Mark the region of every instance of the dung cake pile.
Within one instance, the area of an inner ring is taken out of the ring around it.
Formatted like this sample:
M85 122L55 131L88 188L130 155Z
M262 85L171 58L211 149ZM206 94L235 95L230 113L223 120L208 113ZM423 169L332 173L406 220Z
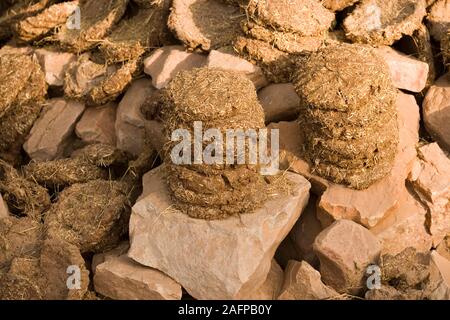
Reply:
M173 0L171 11L168 21L168 26L175 36L185 44L185 46L191 49L198 49L206 51L217 49L221 47L230 45L241 32L239 24L243 16L240 12L238 6L219 0Z
M247 37L239 37L235 43L235 49L241 54L248 58L256 61L261 65L272 82L288 82L290 72L293 67L288 55L315 51L323 45L328 36L328 32L334 23L335 19L334 13L325 8L319 0L277 1L269 0L261 1L251 0L244 7L247 19L242 20L241 27Z
M187 129L193 137L194 121L201 121L204 130L216 127L223 135L227 129L258 129L264 127L264 116L262 108L258 102L255 90L251 81L241 74L216 69L202 68L180 72L172 81L164 93L162 114L165 120L165 129L166 137L170 141L172 132L177 129ZM219 161L213 164L189 164L181 165L172 163L170 153L177 142L168 142L165 147L165 161L168 173L167 178L168 186L178 208L192 217L207 219L220 219L232 215L250 212L262 204L266 199L266 182L259 172L257 166L225 164L225 150L220 160L224 160L222 165ZM212 139L202 143L206 146L211 143L222 144L226 142Z
M51 39L59 42L60 46L70 51L77 53L88 50L96 46L100 40L110 33L116 23L121 19L125 12L129 0L80 0L79 6L80 10L80 28L75 28L65 24L60 29Z
M380 0L363 0L357 6L353 12L344 20L343 27L347 37L354 42L376 45L392 45L395 41L400 39L404 35L410 35L421 26L423 18L426 16L426 4L425 0L394 0L390 1Z
M39 116L43 104L47 89L45 81L45 77L38 63L30 56L23 54L0 54L0 158L4 159L10 162L16 162L25 139L32 127L34 122Z
M6 39L12 35L13 31L14 25L21 20L28 17L40 13L44 9L50 5L56 2L55 0L26 0L8 1L2 0L2 6L5 6L5 12L2 13L0 9L0 40Z
M395 106L396 90L393 86L386 63L374 54L371 48L357 45L342 45L326 48L312 54L301 63L297 71L295 86L301 101L300 123L306 139L305 154L318 174L336 183L348 185L356 189L364 189L390 172L396 152L398 141L397 115Z
M38 14L27 18L17 23L14 27L14 31L19 39L25 42L30 42L39 40L56 28L66 23L68 19L75 11L78 6L78 1L72 1L68 2L58 3L49 7Z
M127 18L122 19L112 31L110 35L103 40L101 44L100 49L104 56L106 61L115 63L137 59L145 53L153 49L173 42L173 37L167 27L167 21L170 10L170 5L171 1L167 0L163 1L137 3L142 7L138 9L136 13Z

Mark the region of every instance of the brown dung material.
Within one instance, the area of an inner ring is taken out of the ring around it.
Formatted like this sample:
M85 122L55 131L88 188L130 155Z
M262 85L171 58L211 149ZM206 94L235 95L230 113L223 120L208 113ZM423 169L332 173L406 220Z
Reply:
M121 237L127 231L129 211L127 193L127 189L125 185L115 181L96 180L81 184L75 184L69 187L59 194L58 200L46 214L45 223L46 233L48 237L54 237L68 242L77 246L82 253L89 252L100 252L113 247L118 243Z
M324 48L299 61L295 84L301 107L300 118L301 129L305 137L305 152L312 166L312 170L321 176L339 184L344 184L356 189L364 189L388 174L392 169L398 143L398 127L395 106L397 91L393 86L388 67L369 47L354 45L342 44Z
M444 63L447 69L450 69L450 31L449 31L446 36L443 37L441 41L441 49Z
M171 35L166 23L169 15L170 1L166 0L159 5L155 5L144 9L140 9L137 14L127 19L122 19L115 29L111 33L108 37L103 40L101 44L100 49L105 58L108 63L123 62L123 61L136 60L145 53L155 48L173 43L173 38Z
M45 76L37 62L29 56L16 54L0 55L0 158L4 159L12 163L16 162L21 150L26 137L31 129L35 120L39 117L47 90L47 86L45 80Z
M334 14L328 10L317 0L250 0L246 8L247 16L258 24L261 25L269 26L281 32L290 32L298 34L300 36L318 36L324 34L327 30L331 28L335 18Z
M18 218L11 216L9 217L0 219L0 272L3 269L8 267L13 259L19 257L27 257L29 258L38 256L40 250L42 237L42 225L37 221L28 217Z
M42 247L39 262L39 268L45 280L43 291L45 295L45 300L82 300L87 292L89 284L89 272L86 267L86 264L78 248L74 245L56 238L49 238L44 241ZM67 284L68 276L67 270L68 266L75 266L79 268L80 284L80 288L68 288Z
M0 281L6 280L7 285L6 290L0 289L0 298L5 299L23 299L66 300L79 300L83 299L88 289L89 281L89 272L86 268L84 260L76 246L58 239L47 239L43 242L40 256L29 258L15 258L12 262L8 272ZM79 268L80 283L80 288L69 288L67 284L68 276L67 270L69 266L75 266Z
M362 106L365 110L372 108L379 110L380 106L390 106L395 102L396 90L393 85L387 64L369 47L356 45L343 44L338 46L330 46L310 55L299 64L295 85L302 104L323 110L332 110L346 112L358 112Z
M173 130L183 128L192 132L194 121L202 121L203 129L216 128L223 133L228 129L258 129L264 127L264 116L262 108L258 101L254 86L251 81L242 74L218 69L203 68L179 72L164 92L162 109L161 113L164 120L166 137L168 142ZM165 158L168 187L174 199L176 207L192 217L206 219L221 219L238 214L248 213L261 206L268 199L269 182L260 175L258 166L223 164L210 165L206 164L184 165L173 164L169 153L176 142L170 142L165 144ZM279 178L285 183L285 179Z
M86 161L97 166L106 168L112 166L117 166L124 165L128 163L129 157L125 152L117 149L115 147L108 144L92 144L87 146L72 153L71 158Z
M45 82L45 78L38 63L30 57L26 55L12 54L6 54L4 55L0 55L0 119L4 117L7 111L13 108L14 106L26 104L32 102L42 101L47 89Z
M235 50L242 56L251 62L257 64L262 68L265 75L269 81L276 83L283 83L290 82L292 74L295 69L295 59L287 53L277 49L268 43L260 40L244 37L238 37L234 45Z
M419 286L425 282L429 276L430 270L429 268L430 264L430 255L426 253L417 252L415 248L410 247L395 256L389 255L384 255L381 259L382 281L394 285L395 288L399 290L405 290L409 288L421 289Z
M125 12L128 0L80 0L80 11L81 29L70 28L66 25L62 26L58 33L53 36L49 37L49 40L57 41L63 47L73 52L78 53L88 50L94 47L105 37L110 33L114 26L122 17Z
M10 274L0 274L0 282L3 286L0 286L0 300L39 300L43 298L43 296L37 284L32 282L28 278Z
M30 16L38 13L55 2L55 0L18 0L13 3L11 1L11 5L8 9L4 14L0 16L0 40L6 39L12 35L12 30L15 23L21 20Z
M61 159L51 161L31 163L24 167L24 175L30 180L35 181L44 187L53 188L63 188L70 185L78 183L84 183L92 180L103 179L108 179L109 175L107 170L101 168L82 159Z
M298 53L315 51L321 47L325 40L325 36L312 36L304 37L294 33L288 33L276 31L259 25L253 22L243 20L241 24L243 30L245 34L251 37L271 44L280 50L289 53Z
M176 36L179 39L188 47L192 49L199 49L207 51L230 45L240 33L240 22L244 16L237 7L222 2L218 0L173 0L172 10L168 21L168 26Z
M365 43L375 45L392 45L395 41L400 39L404 35L412 35L414 31L419 28L426 13L426 7L425 0L394 0L390 1L380 0L363 0L358 4L356 8L344 21L343 26L347 37L354 42Z
M26 42L37 41L65 23L70 16L75 11L78 6L78 1L73 1L69 2L66 2L53 5L36 15L27 18L17 23L14 28L16 34L19 39Z
M11 166L0 159L0 192L2 193L3 199L7 202L9 207L12 212L17 214L26 215L35 219L40 220L41 218L41 214L49 208L50 204L50 197L46 189L40 186L36 183L28 180L19 175L19 173Z
M64 84L64 90L65 96L71 99L80 100L84 100L96 86L100 86L107 78L112 77L118 69L116 65L106 65L97 63L91 60L91 56L88 54L84 54L79 56L78 60L70 64L66 72Z
M139 60L133 60L125 63L114 73L102 81L99 85L94 87L89 93L87 97L87 103L91 105L103 105L116 99L129 85L133 79L133 75L137 72L139 65Z

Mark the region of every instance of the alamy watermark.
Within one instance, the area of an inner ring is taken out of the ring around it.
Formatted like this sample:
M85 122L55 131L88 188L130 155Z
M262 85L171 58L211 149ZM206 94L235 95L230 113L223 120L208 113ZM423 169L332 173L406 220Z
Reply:
M368 277L366 281L366 285L369 290L376 290L381 289L381 269L379 266L375 265L369 265L366 270L366 274Z
M81 270L79 266L75 265L71 265L67 267L66 272L69 275L66 281L66 285L69 290L77 290L81 289Z
M66 22L66 25L67 29L72 30L80 30L81 28L81 10L79 6L77 6L74 11L69 17Z
M216 128L210 128L204 131L202 122L197 120L194 124L193 137L190 130L184 129L178 129L173 131L171 135L171 142L178 142L172 149L170 154L171 160L174 164L179 165L205 164L208 165L229 165L238 164L259 165L261 175L276 175L279 171L279 129L271 129L269 138L269 130L265 128L261 129L227 129L223 131Z

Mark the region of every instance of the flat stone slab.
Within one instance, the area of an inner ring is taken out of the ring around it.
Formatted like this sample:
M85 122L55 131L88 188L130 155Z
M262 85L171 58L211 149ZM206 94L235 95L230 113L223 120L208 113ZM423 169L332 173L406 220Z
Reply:
M292 194L269 201L261 208L252 213L221 220L209 221L191 218L187 215L173 208L164 177L165 169L162 165L146 174L143 194L132 210L130 221L130 248L128 256L143 265L158 269L182 285L190 295L197 299L241 299L249 297L266 281L276 249L292 228L308 202L310 183L300 175L287 173L287 177L294 183Z

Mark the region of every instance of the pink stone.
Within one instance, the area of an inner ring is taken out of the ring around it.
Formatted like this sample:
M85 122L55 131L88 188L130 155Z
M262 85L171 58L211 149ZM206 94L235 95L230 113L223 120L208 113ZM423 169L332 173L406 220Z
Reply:
M450 233L450 160L439 147L437 143L433 143L419 147L418 156L414 168L409 177L409 179L413 186L416 193L426 208L429 214L429 227L435 247L444 239L446 235Z
M339 296L339 294L333 289L327 286L322 282L320 273L311 266L305 261L300 262L292 260L288 264L285 271L285 277L283 287L280 295L278 299L281 300L323 300Z
M427 130L440 145L447 150L450 151L450 79L450 73L447 74L438 79L433 86L431 86L423 102L423 119Z
M164 88L177 73L183 70L188 70L204 66L206 62L206 56L196 53L186 52L183 46L167 46L156 50L152 55L144 60L144 72L152 77L152 83L155 88L160 89Z
M426 228L426 216L427 212L424 206L411 194L403 186L403 194L398 206L394 209L376 226L370 230L380 241L382 249L382 255L386 254L395 255L399 254L408 247L413 247L419 252L427 252L432 246L432 239Z
M76 61L76 55L71 53L65 52L54 51L41 48L43 49L36 49L35 54L40 64L42 69L45 74L45 78L48 85L53 86L63 86L64 83L65 73L70 63Z
M266 123L276 122L284 120L285 121L294 120L297 118L299 110L300 100L295 91L294 85L290 83L285 83L281 84L272 84L259 91L258 98L264 110Z
M145 125L146 121L141 111L142 106L149 96L156 92L156 90L152 85L150 80L146 79L140 79L133 82L132 84L125 94L118 106L115 127L117 142L117 148L131 153L136 156L140 154L144 145L145 131Z
M169 277L157 270L140 265L125 255L115 257L111 257L101 264L97 266L94 278L94 284L96 292L113 299L118 300L180 300L182 295L181 286Z
M403 89L414 92L420 92L425 88L427 81L429 69L428 64L397 51L389 47L386 46L375 49L378 54L383 58L388 65L390 70L392 79L395 86L400 89Z
M211 50L206 61L206 67L215 68L219 68L225 70L240 72L245 74L254 84L257 89L263 88L269 84L261 68L244 59L240 57L235 53L231 47L227 47L216 50Z
M114 125L116 116L117 103L112 102L105 105L96 107L91 107L86 110L76 126L75 132L80 139L87 143L100 143L112 145L114 146L116 141Z
M85 109L84 104L69 100L67 101L61 98L56 98L48 101L48 104L44 108L39 119L35 123L23 147L31 158L38 161L47 161L56 159L62 155L73 134L76 123Z
M355 222L348 220L340 220L335 222L329 227L321 232L314 242L314 249L320 260L320 271L324 283L341 293L346 293L355 294L361 291L362 283L369 265L377 262L379 257L381 248L378 239L368 230Z

